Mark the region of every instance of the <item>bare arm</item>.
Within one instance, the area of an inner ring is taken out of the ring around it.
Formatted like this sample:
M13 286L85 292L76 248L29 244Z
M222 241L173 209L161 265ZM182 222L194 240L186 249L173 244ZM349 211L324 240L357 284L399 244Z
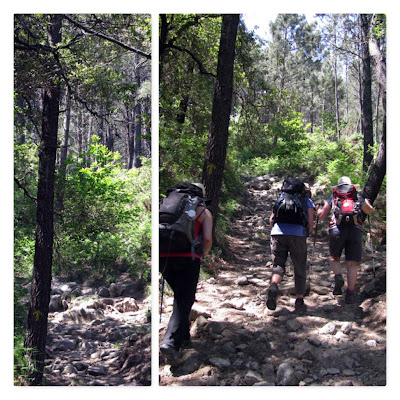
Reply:
M202 224L203 242L203 246L204 256L207 256L212 246L212 234L213 218L211 213L208 209L204 209L204 211L199 219L199 220Z
M365 201L361 208L361 209L365 214L369 215L373 213L373 208L369 200L370 199L365 199Z
M317 216L321 219L325 219L329 214L331 210L331 206L329 203L325 202L324 206L321 208L320 209L318 205L317 208Z

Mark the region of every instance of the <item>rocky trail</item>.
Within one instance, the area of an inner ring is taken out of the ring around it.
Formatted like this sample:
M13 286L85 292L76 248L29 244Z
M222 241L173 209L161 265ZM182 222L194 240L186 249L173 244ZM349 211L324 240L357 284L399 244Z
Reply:
M284 385L299 386L324 385L366 386L386 384L386 253L382 250L373 252L364 246L362 261L359 268L357 288L358 300L356 304L346 305L343 296L332 296L333 280L328 261L328 240L325 227L319 226L315 246L313 250L313 237L308 239L310 274L310 294L304 298L308 309L305 315L299 315L294 312L294 290L293 269L281 282L277 309L273 311L266 309L266 296L271 274L269 240L270 227L267 223L273 202L281 182L276 177L264 176L247 183L247 196L236 217L228 238L229 248L232 256L229 262L220 265L218 274L214 277L200 280L191 316L191 344L180 351L180 364L176 367L166 364L162 356L159 365L160 385L232 385L261 386ZM160 339L163 335L172 309L172 293L164 294L164 311L160 328ZM327 193L326 188L321 188L321 192Z
M148 313L150 306L149 299L144 298L144 291L142 286L122 276L119 283L114 283L107 287L94 287L91 283L79 284L75 282L65 282L53 277L49 317L44 380L44 385L65 386L135 386L150 385L151 375L151 331Z

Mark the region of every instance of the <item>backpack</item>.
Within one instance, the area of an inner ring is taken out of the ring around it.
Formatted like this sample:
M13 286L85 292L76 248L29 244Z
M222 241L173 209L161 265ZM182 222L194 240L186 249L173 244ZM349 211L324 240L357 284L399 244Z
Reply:
M356 189L354 185L342 185L340 186L335 186L333 189L333 206L332 204L334 218L336 222L336 225L346 226L350 226L357 225L359 221L360 209L360 203L359 203Z
M281 191L275 204L273 207L274 219L274 223L285 223L308 226L307 201L305 186L299 179L293 178L288 178L284 180Z
M193 260L195 253L202 253L203 247L201 233L195 238L195 223L197 206L202 203L205 205L202 189L197 186L190 183L182 182L167 191L167 197L160 201L159 206L159 251L168 254L176 252L183 253L191 252Z

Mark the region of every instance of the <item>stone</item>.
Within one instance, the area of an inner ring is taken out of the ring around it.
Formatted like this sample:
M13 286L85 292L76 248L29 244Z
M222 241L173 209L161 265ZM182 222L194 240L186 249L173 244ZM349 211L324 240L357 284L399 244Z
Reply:
M236 349L235 346L232 342L228 342L224 344L221 349L222 351L223 352L227 354L234 354L236 353Z
M349 334L352 329L352 323L350 322L346 322L341 326L341 330L345 335Z
M118 311L122 313L131 312L135 312L139 310L139 308L134 298L125 298L125 299L116 303L115 302L115 307Z
M300 329L302 326L297 320L297 319L293 318L295 319L291 319L286 322L286 327L288 331L294 332Z
M309 343L316 347L319 347L321 345L321 341L315 336L309 336L311 337L307 337L309 338L307 339Z
M218 368L223 369L228 368L232 365L231 364L229 360L218 357L211 357L209 360L210 363Z
M195 350L191 350L187 352L186 351L182 358L182 363L181 367L182 371L186 374L190 374L194 372L201 366L201 362L199 354Z
M63 311L64 309L62 301L62 298L60 294L58 294L51 296L51 297L49 305L49 312L53 313L54 312Z
M297 380L294 369L288 364L287 363L284 363L280 364L277 370L276 378L276 382L278 386L296 386L297 384Z
M105 287L100 287L98 291L98 295L101 297L110 297L110 291Z
M319 333L322 334L328 334L332 335L336 330L336 326L334 322L330 322L326 324L320 329L319 328Z
M107 369L102 366L90 366L87 371L89 375L98 376L106 375L107 373Z
M244 379L245 384L248 386L252 386L255 384L263 381L263 378L257 373L253 371L248 371L245 376Z
M220 322L214 321L208 321L206 326L205 329L211 334L220 334L226 327L226 325Z
M245 277L241 277L237 280L237 284L240 286L244 286L249 284L249 282L247 278L248 277L243 276Z

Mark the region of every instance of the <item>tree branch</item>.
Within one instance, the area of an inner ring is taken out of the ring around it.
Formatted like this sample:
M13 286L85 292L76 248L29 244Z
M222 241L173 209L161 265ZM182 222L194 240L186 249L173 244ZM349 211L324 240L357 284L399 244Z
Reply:
M113 38L96 31L93 30L84 26L71 18L71 17L64 13L64 17L70 22L79 28L86 32L94 35L103 39L111 42L127 50L138 54L148 59L151 59L151 54L152 53L148 54L140 50L136 49L121 42Z
M168 44L166 47L172 48L179 51L187 53L197 64L199 68L200 73L204 75L208 75L214 77L212 78L216 78L216 75L205 70L205 69L202 63L190 50L177 46L173 44Z
M32 200L36 202L37 202L37 198L31 195L28 191L20 182L16 177L14 177L14 181L17 185L17 186L23 190L25 195Z

